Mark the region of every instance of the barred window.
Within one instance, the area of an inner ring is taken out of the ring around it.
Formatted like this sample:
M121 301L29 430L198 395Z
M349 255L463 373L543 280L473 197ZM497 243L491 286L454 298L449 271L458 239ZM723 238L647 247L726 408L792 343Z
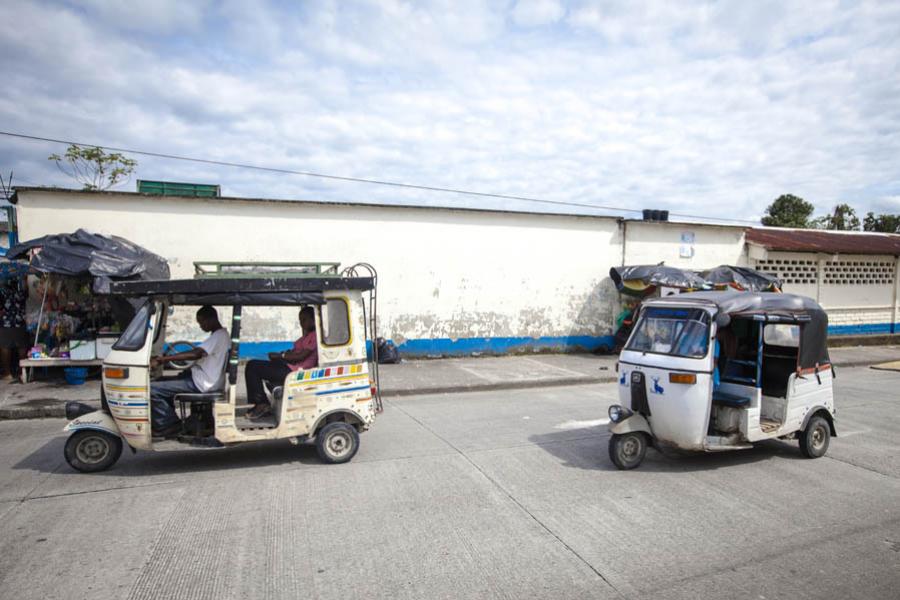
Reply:
M815 285L817 281L817 264L815 260L811 260L779 258L780 259L769 259L756 261L756 269L762 272L778 278L785 284L810 284Z
M824 283L830 285L890 285L894 283L894 262L871 260L842 260L840 261L829 261L824 264Z

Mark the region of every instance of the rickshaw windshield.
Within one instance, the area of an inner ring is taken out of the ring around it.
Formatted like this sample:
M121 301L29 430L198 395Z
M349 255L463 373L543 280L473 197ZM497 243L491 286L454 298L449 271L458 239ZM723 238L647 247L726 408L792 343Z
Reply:
M642 311L640 320L626 347L626 350L692 358L701 358L707 355L709 340L709 315L706 311L699 309L656 307L647 307Z
M113 350L134 351L140 350L145 344L151 312L152 303L148 300L139 309L128 326L113 346Z

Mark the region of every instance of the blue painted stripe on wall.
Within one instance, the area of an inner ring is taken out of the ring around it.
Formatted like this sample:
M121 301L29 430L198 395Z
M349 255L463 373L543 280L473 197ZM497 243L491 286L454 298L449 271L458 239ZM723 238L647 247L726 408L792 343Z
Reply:
M398 347L404 356L467 356L474 353L493 354L502 354L526 351L594 351L602 347L613 348L614 338L610 336L564 336L552 337L548 336L538 338L520 337L461 338L454 340L447 338L407 340Z
M409 357L442 356L468 356L474 353L493 354L502 354L526 351L594 351L602 347L613 348L614 338L610 336L548 336L539 338L519 337L463 338L453 340L448 338L407 340L398 347L403 355ZM260 341L258 342L241 342L239 355L243 359L266 358L269 352L279 352L290 349L292 341Z
M830 325L828 328L829 335L878 334L888 334L900 332L900 323L890 324L892 323L864 323L866 324L842 325Z

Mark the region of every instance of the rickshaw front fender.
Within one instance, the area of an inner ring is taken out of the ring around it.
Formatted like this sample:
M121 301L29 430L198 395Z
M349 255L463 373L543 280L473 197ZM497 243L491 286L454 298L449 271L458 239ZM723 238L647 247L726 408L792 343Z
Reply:
M633 432L644 432L652 436L652 432L646 418L640 414L636 413L619 422L610 424L609 431L614 434L621 434Z
M64 431L69 432L73 432L85 429L91 429L106 432L121 437L118 427L112 417L104 411L99 410L81 416L71 421L65 426Z

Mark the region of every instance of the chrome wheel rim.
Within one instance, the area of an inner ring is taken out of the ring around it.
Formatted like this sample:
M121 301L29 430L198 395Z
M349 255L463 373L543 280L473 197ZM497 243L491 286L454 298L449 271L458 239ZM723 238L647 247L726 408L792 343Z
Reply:
M100 436L89 436L81 440L76 447L75 452L78 459L82 462L88 464L97 464L106 458L110 450L108 442Z

